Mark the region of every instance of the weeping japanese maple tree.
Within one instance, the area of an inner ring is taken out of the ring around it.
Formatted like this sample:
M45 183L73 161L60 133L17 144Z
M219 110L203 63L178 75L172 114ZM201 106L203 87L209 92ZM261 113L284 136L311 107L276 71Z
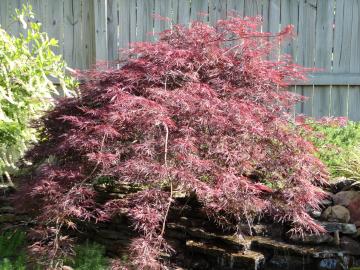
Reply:
M327 174L321 162L313 156L313 145L301 137L299 129L292 121L291 108L300 98L286 90L290 83L304 79L305 69L292 63L288 57L273 60L280 42L291 33L291 26L276 34L259 32L261 18L234 18L218 21L214 27L196 21L189 27L177 25L159 35L159 41L152 43L138 43L125 53L127 60L120 63L121 67L88 71L84 74L85 82L80 88L81 97L64 99L41 120L43 139L28 155L35 164L42 164L23 190L30 193L36 205L38 231L44 238L33 245L34 250L43 251L52 256L66 251L68 238L63 235L63 228L76 226L76 221L100 220L120 213L127 214L139 236L130 245L134 269L158 269L162 267L160 254L171 250L164 239L167 215L172 206L174 192L195 194L209 218L223 225L246 222L250 224L259 215L271 216L275 220L291 224L293 233L317 233L323 230L307 213L307 207L316 208L323 195L320 186L325 183ZM105 178L114 183L136 184L143 187L140 191L100 205L96 200L95 182Z

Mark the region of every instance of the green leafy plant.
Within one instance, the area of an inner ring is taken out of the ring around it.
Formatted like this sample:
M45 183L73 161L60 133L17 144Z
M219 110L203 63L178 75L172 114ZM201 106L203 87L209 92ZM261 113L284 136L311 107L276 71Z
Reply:
M355 167L353 167L355 163L360 161L360 157L357 157L360 153L359 149L355 149L360 143L360 123L349 121L345 121L345 119L340 118L326 118L319 121L308 119L307 118L306 123L314 132L315 135L308 138L314 144L317 149L317 155L328 167L332 176L334 177L341 176L349 176L349 172L350 170L354 172Z
M0 235L0 270L26 270L25 263L26 257L23 249L25 242L26 236L24 232L20 231L8 231Z
M109 267L109 263L105 255L105 249L103 246L96 243L90 243L86 242L88 243L79 246L75 248L76 256L70 264L75 270L86 270L90 269L103 270L107 270Z
M358 147L351 148L348 152L347 150L346 155L341 155L340 157L341 161L334 169L342 176L344 176L350 179L354 179L355 180L360 181L360 146L356 146Z
M61 56L55 54L52 50L58 44L55 39L49 38L47 34L41 31L41 24L36 22L30 22L35 17L30 6L23 6L22 10L16 10L16 14L14 17L14 22L19 21L27 32L25 35L21 34L17 37L11 36L0 26L0 175L5 175L11 182L9 172L16 168L15 164L32 142L37 141L37 135L35 129L30 127L31 122L39 118L43 112L52 107L54 103L54 96L60 95L53 81L57 80L62 88L61 95L70 96L75 94L71 90L75 85L74 80L65 74L66 65Z

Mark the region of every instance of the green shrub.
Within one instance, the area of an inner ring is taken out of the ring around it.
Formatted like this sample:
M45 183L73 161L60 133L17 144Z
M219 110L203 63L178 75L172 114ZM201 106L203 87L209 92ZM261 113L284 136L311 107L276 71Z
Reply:
M316 134L315 136L309 137L317 149L317 155L328 167L332 176L334 177L341 176L346 176L344 168L349 161L349 155L355 158L354 150L360 143L360 123L349 121L344 125L335 123L337 121L322 121L318 122L311 120L307 120L307 122Z
M18 231L8 231L0 235L0 270L26 270L25 263L26 258L24 250L25 239L26 237L24 232Z
M358 146L353 148L352 148L347 151L345 155L341 155L341 162L334 168L338 173L339 175L344 176L350 179L354 179L355 180L360 181L360 147Z
M87 270L91 269L102 270L106 270L109 268L107 259L105 256L105 248L102 246L98 244L94 243L88 243L79 246L75 249L76 255L72 263L70 263L72 267L76 270Z
M27 31L26 35L21 34L17 37L11 36L0 26L0 175L4 174L10 179L9 173L15 168L15 164L17 160L29 146L33 142L37 140L36 131L30 125L31 121L35 120L45 111L53 106L54 100L54 96L59 94L54 84L51 79L55 79L59 81L62 89L63 95L71 95L74 93L70 89L75 86L73 79L65 74L66 65L60 55L55 55L52 50L57 44L57 40L49 38L47 34L41 31L41 24L34 22L26 23L35 17L30 6L24 6L22 10L16 10L16 16L14 16L14 22L19 21Z

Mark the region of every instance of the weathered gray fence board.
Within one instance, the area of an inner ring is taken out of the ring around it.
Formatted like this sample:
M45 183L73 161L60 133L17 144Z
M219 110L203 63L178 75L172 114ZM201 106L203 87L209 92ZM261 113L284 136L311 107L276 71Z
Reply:
M13 34L25 33L20 24L11 24L11 14L24 3L30 3L39 20L43 25L43 29L59 41L59 47L54 50L62 54L71 67L81 69L90 67L97 60L117 60L121 56L120 49L129 47L132 42L143 41L152 41L156 39L155 33L171 27L173 22L188 25L191 20L200 20L212 24L236 11L239 16L254 16L259 15L263 17L262 31L277 32L289 24L293 24L297 38L288 40L274 53L273 58L277 58L279 49L282 53L290 54L297 63L310 67L322 68L321 73L314 73L307 82L301 82L290 90L311 97L308 101L296 106L296 111L317 117L331 115L346 116L360 121L360 0L55 0L0 0L0 24ZM155 14L169 18L169 20L154 19Z
M176 0L178 1L177 10L177 15L178 13L177 19L178 17L177 23L182 24L188 24L190 20L190 1L186 0Z
M334 39L333 68L333 72L340 73L350 72L350 48L352 32L352 8L353 0L336 0L335 19ZM332 86L332 93L335 98L332 98L332 103L333 107L332 114L336 116L348 115L349 111L349 102L348 97L350 96L348 87Z
M333 44L333 29L334 7L334 0L318 0L316 5L317 10L322 10L322 12L317 12L316 20L315 59L315 66L322 69L327 70L331 70L331 60ZM331 105L331 86L322 86L316 85L314 89L313 106L313 116L317 118L322 116L326 116L330 115Z
M172 21L168 20L172 18L170 17L172 10L171 1L167 0L155 0L155 8L154 13L156 16L160 16L162 18L156 19L155 17L154 24L154 28L155 38L158 33L159 33L167 29L171 28L171 22Z
M101 0L94 0L94 6L95 28L95 37L96 55L96 59L99 61L103 61L108 59L108 53L107 30L107 1Z
M211 25L215 24L218 20L227 18L226 17L227 5L227 1L225 0L209 0L209 21Z
M245 0L244 3L244 15L249 16L254 16L261 15L262 11L262 1L260 0L255 0L249 1Z
M119 24L118 11L118 0L108 0L107 3L107 38L108 56L108 60L111 61L118 59L118 53L119 49L118 40L118 28Z
M208 0L198 0L196 1L192 1L191 6L190 19L194 21L208 21L208 15L204 15L207 14L209 13L208 7L209 8L208 4Z
M245 4L245 0L228 0L227 3L227 14L231 16L231 15L235 15L243 17L244 16Z
M358 73L360 78L360 26L359 28L360 22L360 1L354 1L352 9L353 12L352 17L352 26L351 49L350 54L351 52L350 65L350 72ZM354 119L352 120L360 121L360 84L357 86L349 86L349 99L348 114L349 118Z

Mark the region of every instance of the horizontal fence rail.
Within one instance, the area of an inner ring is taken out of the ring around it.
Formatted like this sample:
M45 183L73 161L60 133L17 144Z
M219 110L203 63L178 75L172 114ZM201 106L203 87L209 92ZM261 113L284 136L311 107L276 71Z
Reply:
M24 3L31 3L38 19L43 24L43 28L50 36L59 40L59 46L56 51L62 54L70 67L82 69L89 68L97 61L110 61L118 59L121 55L120 49L129 47L131 43L139 41L154 41L157 37L157 33L178 23L187 25L197 19L213 25L218 19L223 19L235 12L240 16L261 16L263 20L262 31L276 32L290 24L294 25L297 37L281 46L280 52L291 55L297 64L323 71L310 74L308 81L297 83L291 90L297 93L309 97L307 101L296 106L296 112L319 118L323 116L346 116L353 120L360 121L360 0L0 0L0 25L14 35L24 32L18 24L10 24L12 13ZM171 19L169 20L158 20L154 14Z

